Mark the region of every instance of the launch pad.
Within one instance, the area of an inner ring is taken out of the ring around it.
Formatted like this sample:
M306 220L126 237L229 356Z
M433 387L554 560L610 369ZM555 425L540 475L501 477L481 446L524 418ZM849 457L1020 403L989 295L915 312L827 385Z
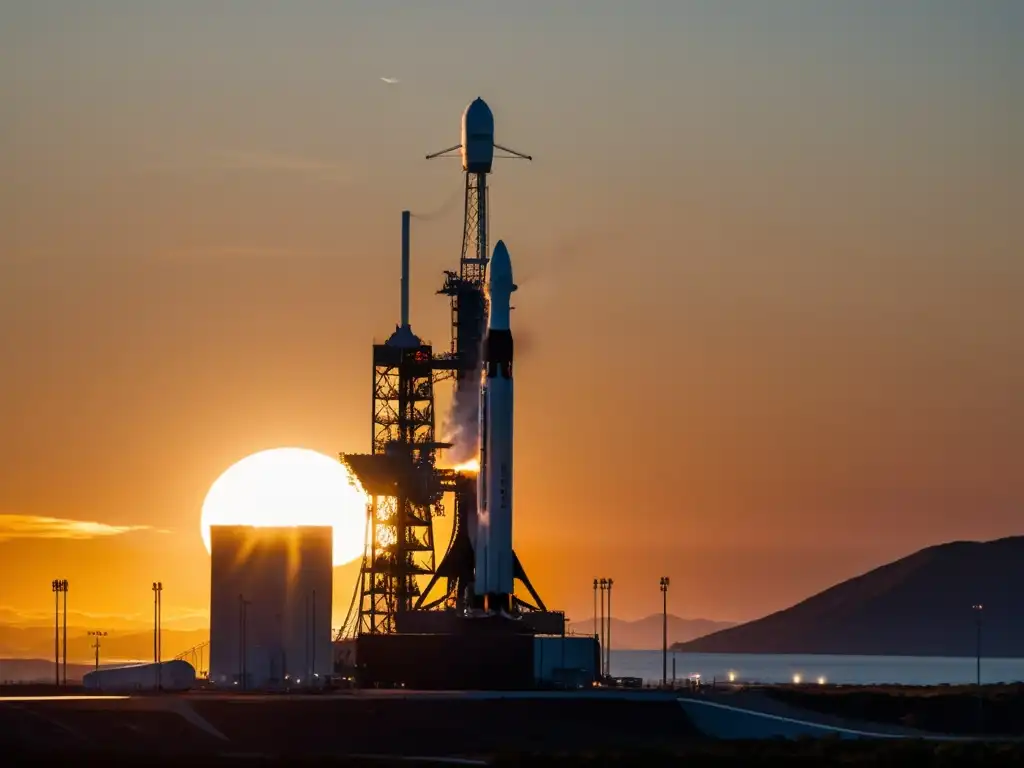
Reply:
M430 688L524 689L552 685L575 687L589 685L597 676L599 652L597 638L567 636L565 613L548 610L512 547L512 333L509 329L510 294L514 290L509 253L500 241L494 252L494 270L488 275L490 261L487 180L497 148L513 159L532 159L495 143L493 115L483 99L474 100L462 116L462 143L426 158L460 152L466 181L462 252L458 271L446 271L440 294L450 297L453 336L450 351L439 353L412 332L409 309L410 212L402 212L400 323L385 343L373 345L372 441L370 454L341 454L341 459L369 496L366 546L357 589L337 639L340 671L352 671L361 685ZM434 385L452 379L454 408L461 414L461 428L437 440ZM438 564L435 551L433 519L445 515L449 503L454 516L449 544ZM477 470L438 468L438 458L454 450L464 458L477 458ZM526 595L517 594L514 585L522 585Z

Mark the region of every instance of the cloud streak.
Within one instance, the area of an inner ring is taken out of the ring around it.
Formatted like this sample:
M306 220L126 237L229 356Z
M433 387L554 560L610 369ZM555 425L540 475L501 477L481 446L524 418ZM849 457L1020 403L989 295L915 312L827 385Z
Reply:
M0 516L0 543L17 539L53 539L86 540L116 536L139 531L154 530L149 526L118 526L92 521L84 521L44 516L8 514Z

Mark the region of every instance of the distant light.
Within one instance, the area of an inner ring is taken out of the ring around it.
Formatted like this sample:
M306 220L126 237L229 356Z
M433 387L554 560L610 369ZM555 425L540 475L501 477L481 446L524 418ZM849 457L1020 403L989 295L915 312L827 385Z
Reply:
M737 677L737 673L731 670L728 674L728 678L729 682L735 682L735 681Z
M795 684L800 684L802 681L802 675L798 673L793 675L792 682Z
M825 685L827 681L825 677L820 675L817 679L817 683L820 685Z

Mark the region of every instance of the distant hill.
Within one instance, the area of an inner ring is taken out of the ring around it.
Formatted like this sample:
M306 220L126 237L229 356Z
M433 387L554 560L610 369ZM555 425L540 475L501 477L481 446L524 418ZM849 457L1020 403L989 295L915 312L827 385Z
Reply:
M976 652L976 613L971 606L982 603L982 654L991 657L1023 657L1024 649L1024 537L1013 537L987 542L955 542L928 548L835 586L780 612L674 646L675 650L688 652L948 656L974 656Z
M52 659L54 652L54 629L52 625L45 627L0 625L0 658L35 659ZM101 638L100 659L104 661L148 660L153 658L153 630L136 630L110 631L107 636ZM184 630L164 629L162 633L163 656L170 658L208 640L209 630ZM68 663L89 663L94 659L93 638L88 636L86 628L68 626Z
M54 664L53 660L33 659L19 659L0 658L0 683L41 683L52 684L55 680ZM94 670L94 665L75 664L69 661L67 668L67 677L69 684L79 684L85 673Z
M663 618L661 614L655 614L636 621L629 621L611 618L611 640L612 648L618 650L652 650L662 648ZM731 623L714 621L705 619L687 619L669 614L668 618L668 638L670 644L687 641L732 626ZM574 633L594 635L594 622L592 618L588 620L570 623L569 631Z

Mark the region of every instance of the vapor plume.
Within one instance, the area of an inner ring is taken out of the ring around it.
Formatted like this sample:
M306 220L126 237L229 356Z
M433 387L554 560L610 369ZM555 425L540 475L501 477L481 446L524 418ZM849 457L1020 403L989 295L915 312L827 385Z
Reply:
M443 441L454 444L446 453L446 459L453 464L461 464L478 456L478 427L480 396L479 388L471 383L480 381L480 373L477 369L467 379L468 387L456 387L449 411L442 426Z
M412 218L422 221L430 221L441 218L456 208L457 203L463 200L464 194L464 188L460 185L451 192L441 205L433 210L425 212L418 212L412 211L410 214Z

